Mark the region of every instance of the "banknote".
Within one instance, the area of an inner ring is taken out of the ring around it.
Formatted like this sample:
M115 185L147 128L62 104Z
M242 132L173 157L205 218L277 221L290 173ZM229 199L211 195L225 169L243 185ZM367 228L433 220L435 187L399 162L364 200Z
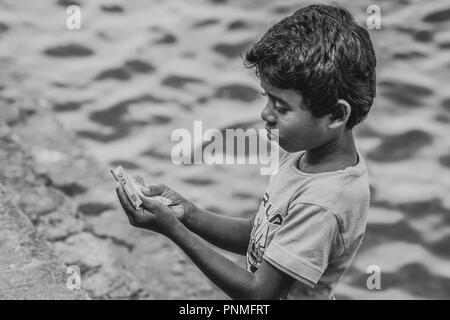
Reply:
M135 183L132 178L128 174L122 167L123 166L119 166L111 171L112 174L116 180L122 185L123 189L132 205L133 205L135 209L139 209L143 203L140 197L141 193L141 189L144 184L142 177L142 186L137 178Z
M139 176L132 177L124 170L122 166L118 166L118 167L111 171L115 179L120 182L128 198L135 208L135 209L139 209L142 205L142 201L139 196L142 195L142 187L145 186L144 179ZM165 205L170 207L171 203L170 199L160 196L151 196L150 199L159 201Z

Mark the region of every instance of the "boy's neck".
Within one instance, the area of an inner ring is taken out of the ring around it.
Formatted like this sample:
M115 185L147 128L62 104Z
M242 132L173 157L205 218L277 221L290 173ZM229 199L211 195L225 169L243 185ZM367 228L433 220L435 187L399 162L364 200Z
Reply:
M311 173L315 173L340 170L350 166L355 166L357 163L357 152L352 130L347 130L341 135L321 146L317 148L306 151L303 157L301 157L297 167L302 171Z

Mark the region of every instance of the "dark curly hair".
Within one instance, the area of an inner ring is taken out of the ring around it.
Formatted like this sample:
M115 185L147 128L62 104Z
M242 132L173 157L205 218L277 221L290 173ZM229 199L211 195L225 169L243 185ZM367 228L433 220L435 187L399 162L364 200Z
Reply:
M344 99L351 105L351 114L346 125L349 130L365 119L372 105L376 92L376 58L370 37L366 29L358 25L352 15L343 8L326 5L311 5L300 9L271 27L259 41L254 44L246 53L243 58L246 67L255 69L256 74L261 80L281 89L293 89L299 91L303 96L305 107L309 109L315 117L320 117L332 112L337 103L338 99Z

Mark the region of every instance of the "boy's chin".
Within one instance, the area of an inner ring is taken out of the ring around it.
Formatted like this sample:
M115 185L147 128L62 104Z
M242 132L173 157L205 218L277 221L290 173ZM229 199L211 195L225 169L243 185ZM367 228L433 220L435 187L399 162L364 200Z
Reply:
M287 152L290 153L294 153L298 152L303 151L306 149L304 148L295 147L283 146L281 145L279 146Z
M277 143L281 148L281 145L278 137L273 136L270 132L267 132L267 138L269 141Z

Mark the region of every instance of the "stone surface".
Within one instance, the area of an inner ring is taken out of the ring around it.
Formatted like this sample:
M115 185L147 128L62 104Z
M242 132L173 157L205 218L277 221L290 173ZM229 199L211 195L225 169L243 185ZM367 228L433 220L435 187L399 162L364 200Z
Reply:
M71 290L67 288L67 274L64 265L48 246L44 238L39 235L26 215L10 201L11 197L4 192L0 192L0 295L0 299L88 299L86 292L82 290Z
M89 291L92 298L107 299L135 299L140 297L139 295L142 289L137 280L128 272L119 272L117 268L104 267L101 271L89 276L83 280L83 288Z
M99 239L90 233L84 232L69 237L63 241L55 242L53 246L56 252L66 263L80 266L89 269L112 264L113 259L111 258L112 253L109 244L107 240Z
M85 155L73 136L67 133L51 113L40 105L32 106L28 105L22 109L18 104L18 113L9 112L6 123L3 112L0 118L0 173L1 189L9 195L7 204L4 197L0 197L0 254L0 299L71 299L88 298L88 293L92 298L105 299L119 299L149 297L129 271L125 270L115 255L116 247L123 248L121 236L106 233L107 228L97 227L99 236L87 231L84 217L77 209L80 205L79 201L92 201L99 197L99 186L104 180L94 160ZM67 274L64 264L80 268L82 284L87 288L78 292L66 289ZM108 221L104 219L99 222L107 225ZM125 248L130 249L131 244L127 243Z

